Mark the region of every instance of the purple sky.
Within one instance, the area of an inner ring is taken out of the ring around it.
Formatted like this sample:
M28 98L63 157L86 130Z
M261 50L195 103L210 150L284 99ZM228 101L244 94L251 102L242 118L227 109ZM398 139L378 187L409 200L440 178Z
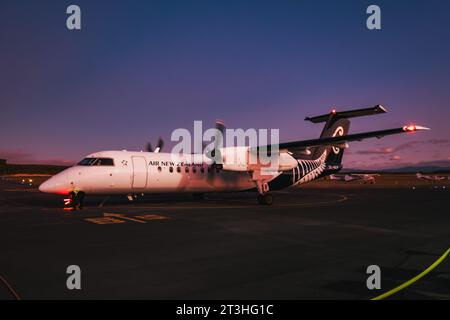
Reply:
M420 162L450 160L450 1L375 1L382 9L382 31L368 31L365 26L367 1L42 1L2 1L0 5L0 158L7 158L10 163L71 163L94 151L109 149L141 150L148 139L155 143L159 135L169 142L171 131L177 128L193 129L193 120L201 120L212 126L216 118L224 119L229 128L279 128L282 141L307 139L319 136L321 126L303 122L305 116L325 113L335 106L340 110L383 104L389 110L389 114L352 120L351 132L397 127L412 122L431 127L433 131L351 143L344 159L345 167L372 168L391 167ZM73 32L65 29L66 7L74 2L81 6L82 14L82 30Z

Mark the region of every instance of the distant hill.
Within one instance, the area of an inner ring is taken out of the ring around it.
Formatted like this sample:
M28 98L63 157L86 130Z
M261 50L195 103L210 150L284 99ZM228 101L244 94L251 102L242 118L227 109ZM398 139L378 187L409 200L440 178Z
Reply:
M44 165L22 164L5 164L0 166L0 174L16 174L20 173L29 174L55 174L69 167L68 166L48 165Z
M450 173L450 167L442 168L444 167L428 166L417 166L419 167L413 166L407 166L409 167L404 167L384 170L384 172L388 172L395 173L393 172L406 173L415 173L419 172L426 173Z
M372 170L353 168L346 168L341 171L343 172L354 173L358 172L373 173L377 172L398 173L415 173L419 172L426 173L450 173L450 160L441 160L439 161L432 161L420 162L416 164L410 164L412 165L391 168L383 169Z

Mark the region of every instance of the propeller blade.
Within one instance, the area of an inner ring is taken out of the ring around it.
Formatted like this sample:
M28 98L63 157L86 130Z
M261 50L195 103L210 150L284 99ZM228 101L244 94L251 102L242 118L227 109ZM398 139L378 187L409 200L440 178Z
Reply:
M162 138L160 137L159 137L157 145L154 151L156 153L160 152L162 149L164 145L164 142Z
M221 145L222 147L222 141L225 134L225 130L226 130L225 124L223 120L217 119L215 123L216 134L214 140L214 149L211 150L207 155L210 159L215 158L216 154L216 150L219 151L220 147Z
M216 157L216 153L220 153L220 148L222 145L222 141L225 134L226 129L225 124L223 120L218 119L215 124L216 134L214 141L214 149L210 151L207 155L210 159L214 159ZM214 182L214 179L216 174L218 170L220 170L222 165L215 162L211 164L210 168L210 172L207 173L207 181L211 186ZM220 154L217 154L217 157L220 157Z
M152 152L157 153L161 151L164 145L164 142L162 138L160 137L159 136L158 142L155 148L153 150L153 147L151 143L149 141L146 145L146 148L145 148L147 152Z
M225 124L223 120L217 119L215 124L215 128L221 132L223 134L221 135L225 135L225 131L226 129Z

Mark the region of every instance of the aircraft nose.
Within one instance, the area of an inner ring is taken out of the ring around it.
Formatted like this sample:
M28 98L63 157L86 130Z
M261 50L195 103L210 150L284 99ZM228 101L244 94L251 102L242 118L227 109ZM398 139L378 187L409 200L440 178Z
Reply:
M39 189L40 192L42 192L46 193L49 187L48 180L40 184Z
M46 193L54 193L56 185L54 179L54 177L52 177L42 183L39 187L39 191Z
M39 191L43 192L44 193L50 193L65 194L69 192L68 183L67 179L65 179L66 175L66 173L62 172L44 181L39 187Z

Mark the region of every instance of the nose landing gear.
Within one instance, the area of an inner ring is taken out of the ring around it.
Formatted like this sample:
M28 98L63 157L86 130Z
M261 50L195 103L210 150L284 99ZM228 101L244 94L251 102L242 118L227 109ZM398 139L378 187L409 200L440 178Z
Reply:
M69 197L65 202L64 209L67 210L73 210L82 209L84 205L84 201L85 193L81 191L72 191L69 193Z

